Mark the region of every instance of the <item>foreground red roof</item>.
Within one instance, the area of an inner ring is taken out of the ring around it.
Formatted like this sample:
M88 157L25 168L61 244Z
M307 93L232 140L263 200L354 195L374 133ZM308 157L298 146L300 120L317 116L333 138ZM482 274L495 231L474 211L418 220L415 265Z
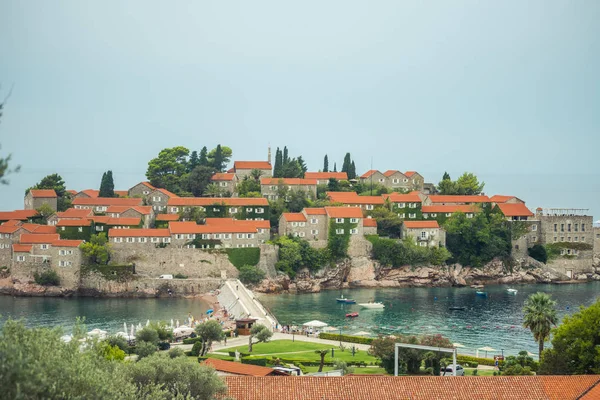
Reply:
M208 358L202 364L212 367L218 371L225 372L230 374L251 376L254 377L263 377L277 373L274 369L266 367L254 365L216 359Z
M406 228L411 229L415 229L434 228L439 228L439 225L437 221L404 221L403 224Z
M331 218L363 218L362 208L356 207L325 207L327 215Z
M36 224L24 223L21 227L30 232L30 233L43 234L51 234L56 233L56 227L54 226Z
M305 179L315 179L320 180L331 179L344 180L348 180L348 177L346 172L306 172L304 176Z
M0 225L0 233L7 234L11 234L21 229L21 226L17 225L8 225L2 224L4 225Z
M272 168L271 163L270 163L266 161L235 161L234 164L234 168L235 170L242 169L252 169L267 170L271 170Z
M31 252L32 248L32 245L16 244L12 244L13 252Z
M470 213L474 213L480 211L478 207L474 205L434 205L430 206L422 206L422 213L452 213L457 212Z
M317 179L289 178L260 178L260 185L276 185L280 184L289 185L317 185Z
M431 195L430 194L429 198L431 202L435 204L448 203L489 203L490 201L489 197L484 195Z
M291 222L306 222L306 217L301 213L283 213L282 215L285 219L286 221Z
M170 237L171 235L169 229L111 229L108 233L108 237Z
M56 241L60 240L60 236L57 234L21 234L20 239L20 244L49 244Z
M226 233L256 233L258 228L270 228L269 221L243 221L226 218L206 218L206 224L200 225L193 221L175 221L169 223L169 229L172 234Z
M1 224L1 226L6 226L4 227L11 226L18 226L22 224L22 221L16 220L10 220Z
M0 212L0 221L16 220L23 221L34 217L39 213L35 210L14 210L16 211Z
M170 198L168 202L168 206L200 206L204 207L212 205L239 206L268 206L269 204L267 199L263 197L257 198L232 198L210 197L201 198L191 197L178 197L176 198Z
M92 221L89 219L63 219L59 221L58 221L56 225L58 227L77 227L90 226Z
M33 198L54 198L58 197L54 189L31 189L30 192Z
M80 205L103 206L141 206L143 203L143 199L139 198L106 198L99 197L95 198L77 198L73 200L72 205Z
M529 217L535 215L522 203L517 203L513 204L507 203L498 203L497 206L503 214L507 217Z
M109 206L106 211L106 213L111 213L120 214L125 212L129 210L133 210L143 215L150 215L152 212L152 206Z
M600 379L599 375L557 376L483 376L445 377L423 376L403 376L399 377L387 376L348 375L341 377L281 376L226 376L225 380L228 388L226 395L237 400L279 400L283 399L306 400L324 399L329 400L371 400L375 399L396 400L441 400L445 399L460 400L571 400L593 398L587 396L597 390Z

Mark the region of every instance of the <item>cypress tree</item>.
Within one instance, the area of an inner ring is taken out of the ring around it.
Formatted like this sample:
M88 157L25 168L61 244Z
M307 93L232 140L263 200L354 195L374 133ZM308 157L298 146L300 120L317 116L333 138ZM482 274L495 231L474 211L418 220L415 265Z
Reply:
M344 172L348 173L351 165L351 158L350 153L346 153L346 155L345 155L342 167L342 172Z
M278 178L282 177L282 170L283 166L282 159L282 154L281 150L277 147L276 151L274 168L273 173L273 177Z
M446 171L443 176L442 180L451 180L451 177L450 176Z
M209 164L207 156L208 153L207 148L205 145L201 150L198 162L198 165L203 166L208 166Z
M282 166L284 166L288 164L290 160L289 159L288 154L288 150L286 146L284 146L282 164Z
M349 169L348 176L349 179L355 179L356 177L356 170L355 163L356 162L352 161Z
M337 166L335 162L334 163L334 168L333 172L337 172Z
M213 167L218 171L216 172L222 172L223 168L223 157L222 150L220 144L218 144L216 148L214 159Z
M324 161L323 172L329 172L329 168L328 159L327 153L324 158Z
M109 196L106 196L107 192L106 183L106 172L104 172L101 179L101 183L99 189L99 197L107 197Z
M108 189L108 192L109 196L107 197L116 197L116 196L114 192L114 182L113 177L112 170L108 170L106 174L106 179L107 183L106 185Z

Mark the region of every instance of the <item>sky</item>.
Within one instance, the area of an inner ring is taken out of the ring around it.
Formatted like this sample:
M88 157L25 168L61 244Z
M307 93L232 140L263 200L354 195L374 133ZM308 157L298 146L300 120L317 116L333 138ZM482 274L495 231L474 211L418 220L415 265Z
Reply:
M22 208L24 190L55 171L64 177L69 189L99 188L102 172L112 169L117 189L127 189L145 178L147 163L163 148L183 145L191 150L212 149L219 143L233 148L233 160L265 160L269 144L273 148L287 146L292 156L302 155L311 171L321 170L325 153L340 167L345 153L350 151L360 174L371 168L419 171L428 182L438 182L446 170L455 179L464 171L474 172L486 183L485 194L517 195L529 206L587 208L598 219L600 215L600 172L596 158L600 150L600 2L596 0L410 1L218 1L34 1L6 0L0 2L0 97L13 88L0 123L0 157L10 153L22 171L10 176L10 185L0 187L0 211Z

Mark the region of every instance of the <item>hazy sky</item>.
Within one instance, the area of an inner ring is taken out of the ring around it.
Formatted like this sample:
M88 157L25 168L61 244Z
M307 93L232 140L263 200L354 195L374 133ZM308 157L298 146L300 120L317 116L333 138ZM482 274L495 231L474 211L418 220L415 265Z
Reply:
M351 152L360 174L373 165L374 169L419 170L428 181L438 182L445 169L454 177L466 170L476 172L486 183L486 194L513 194L525 199L529 206L590 208L597 218L600 214L600 170L594 157L600 150L600 0L551 1L306 1L298 2L266 1L34 1L6 0L0 1L0 80L4 95L11 84L15 86L0 125L1 154L11 153L23 171L12 177L10 186L0 187L0 210L22 208L23 191L49 173L59 172L72 189L98 188L102 172L112 168L117 189L126 189L144 178L147 162L163 148L181 145L197 150L221 143L233 148L235 160L265 160L268 146L288 146L291 156L303 155L311 171L320 169L325 152L340 166L345 152Z

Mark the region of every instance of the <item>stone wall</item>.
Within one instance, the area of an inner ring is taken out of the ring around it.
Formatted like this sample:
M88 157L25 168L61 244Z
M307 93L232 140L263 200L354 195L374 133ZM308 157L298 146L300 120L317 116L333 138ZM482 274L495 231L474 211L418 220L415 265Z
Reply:
M277 273L275 267L275 265L278 260L279 254L279 250L278 246L264 244L259 246L261 251L260 255L260 259L257 267L266 273L266 277L270 278L275 277Z
M93 273L82 276L79 290L80 294L91 296L114 297L169 297L169 288L174 296L195 296L205 294L220 287L222 280L218 278L190 279L167 279L148 278L137 276L130 281L122 282L107 280L101 275L96 273Z

